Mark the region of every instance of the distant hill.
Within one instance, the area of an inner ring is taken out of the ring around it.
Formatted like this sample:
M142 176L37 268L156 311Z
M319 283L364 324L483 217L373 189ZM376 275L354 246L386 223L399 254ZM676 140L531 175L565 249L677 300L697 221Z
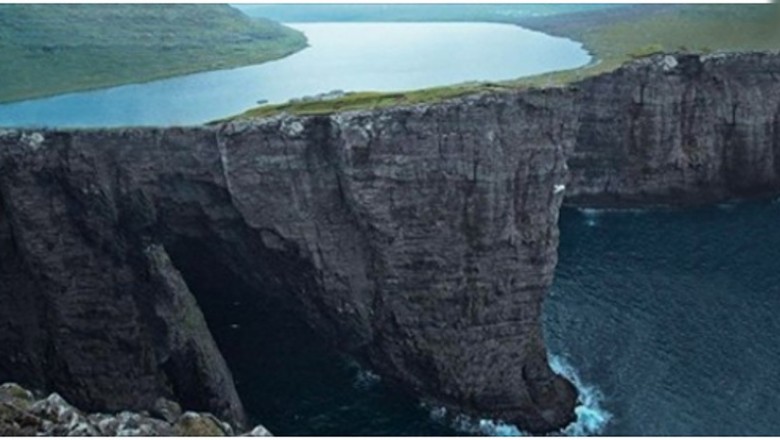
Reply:
M669 4L647 5L642 4L604 11L591 11L551 16L518 18L515 23L551 34L567 37L582 42L601 61L599 65L577 71L575 76L587 75L613 69L631 59L659 52L685 52L700 53L769 50L780 50L780 7L776 4L687 4L679 5ZM565 80L577 79L565 74Z
M365 21L511 21L517 17L554 15L564 13L591 11L614 8L621 5L596 4L476 4L263 4L259 5L243 4L233 5L248 15L267 17L278 21L289 22L333 21L340 22Z
M255 64L282 57L305 47L306 40L302 33L269 20L250 18L228 5L200 5L158 4L122 5L100 4L54 5L3 4L0 8L0 102L24 99L80 90L146 81L201 71Z

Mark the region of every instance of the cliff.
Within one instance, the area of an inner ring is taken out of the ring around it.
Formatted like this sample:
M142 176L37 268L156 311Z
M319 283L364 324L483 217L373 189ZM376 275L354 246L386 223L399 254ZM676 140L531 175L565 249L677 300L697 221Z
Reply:
M195 410L210 411L240 427L246 420L229 371L210 334L195 297L196 283L229 284L234 279L293 308L336 348L354 354L387 379L429 401L477 416L505 419L535 433L565 427L573 418L576 390L548 367L540 323L541 304L556 265L558 209L566 193L568 203L587 205L689 203L780 191L780 94L777 87L778 55L747 54L724 56L660 56L638 61L615 72L565 88L479 95L434 104L329 115L238 121L210 127L76 131L5 131L0 138L0 382L12 380L41 389L54 390L86 410L146 409L163 396Z
M578 84L579 127L573 149L567 151L567 161L571 171L571 179L567 194L567 203L588 206L616 206L662 204L698 204L733 198L744 198L778 193L780 180L780 55L766 53L656 56L629 64L608 75L595 77Z

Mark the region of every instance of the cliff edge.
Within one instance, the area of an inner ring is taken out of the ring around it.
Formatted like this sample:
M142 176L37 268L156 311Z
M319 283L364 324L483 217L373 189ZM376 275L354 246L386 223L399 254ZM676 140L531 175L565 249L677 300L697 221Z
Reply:
M219 264L228 275L290 306L339 349L357 356L388 380L431 402L473 415L502 419L534 433L553 431L572 422L577 395L572 385L549 369L541 329L541 305L556 265L558 209L563 201L580 205L685 204L780 191L780 95L777 86L780 58L776 53L708 56L664 55L637 61L614 72L567 87L465 97L441 103L319 116L288 116L227 123L211 127L69 131L3 131L0 140L0 382L13 380L35 388L56 391L85 410L143 410L163 396L198 411L209 411L241 427L246 419L229 371L207 327L187 275L193 271L206 273Z

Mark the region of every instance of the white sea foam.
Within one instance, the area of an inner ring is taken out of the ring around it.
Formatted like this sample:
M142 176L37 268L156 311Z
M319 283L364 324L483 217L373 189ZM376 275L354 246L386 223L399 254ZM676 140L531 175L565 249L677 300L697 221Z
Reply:
M717 206L719 209L729 211L735 209L737 205L736 203L719 203L721 204L717 204Z
M359 368L357 372L353 381L353 386L357 389L363 390L367 390L372 388L381 381L381 377L372 371L364 368Z
M553 355L549 355L550 365L553 371L563 376L573 383L577 389L579 395L577 408L575 408L576 420L564 429L562 433L566 435L575 436L596 435L601 434L606 426L612 418L612 414L602 408L603 395L596 387L589 385L583 383L577 372L566 359L560 356Z
M587 226L592 227L596 226L598 223L598 217L603 211L598 209L588 208L578 208L578 211L585 216L585 221Z
M603 395L597 388L583 383L575 369L562 356L549 355L550 365L553 371L563 376L573 383L578 391L578 404L575 409L576 420L559 432L549 434L551 435L584 436L601 434L612 417L611 413L602 408ZM430 418L440 423L446 423L450 420L451 426L458 431L470 434L493 436L529 436L530 434L521 430L517 426L509 424L499 420L479 419L473 418L463 415L457 415L449 420L446 408L441 407L428 407L430 411Z
M596 216L608 213L624 213L640 215L663 209L668 209L668 207L664 205L657 205L650 208L576 208L577 211L586 216Z
M576 208L578 212L584 216L586 225L590 227L594 227L598 225L600 221L600 217L605 214L631 214L637 216L646 214L655 210L656 211L670 208L660 205L659 205L652 208Z
M600 214L600 213L607 212L605 209L591 208L576 208L579 212L586 216L596 216Z
M462 414L455 415L454 417L448 417L448 412L446 408L437 406L433 407L423 403L423 407L429 409L430 416L433 421L443 424L449 424L452 428L461 433L476 435L491 436L526 436L528 434L518 429L515 425L511 425L500 421L473 418Z

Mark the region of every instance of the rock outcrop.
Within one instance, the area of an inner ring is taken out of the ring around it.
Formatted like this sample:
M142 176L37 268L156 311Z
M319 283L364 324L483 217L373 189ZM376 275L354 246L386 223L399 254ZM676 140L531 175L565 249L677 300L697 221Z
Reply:
M574 204L688 203L780 190L780 102L776 76L780 66L778 55L749 54L729 56L661 56L639 61L617 71L565 88L472 96L435 104L328 115L231 122L211 127L74 131L5 131L0 136L0 379L13 380L41 389L54 390L86 410L152 409L158 398L174 399L197 411L210 411L240 427L246 421L228 369L210 334L192 291L194 280L233 278L290 306L337 348L354 354L387 379L431 402L473 415L504 419L532 432L552 431L571 422L576 398L574 387L549 369L540 326L541 304L556 265L558 209L565 195Z
M209 413L186 412L182 413L175 402L163 401L164 408L177 407L176 413L166 412L164 418L162 414L137 413L126 411L117 414L85 413L74 407L55 392L43 398L37 398L29 391L14 383L0 384L0 436L179 436L230 436L235 434L231 425L218 419ZM242 436L267 436L271 435L261 424Z
M727 199L777 194L780 187L780 55L766 53L686 55L659 55L629 64L610 74L593 78L578 84L579 127L573 149L567 152L567 161L571 171L566 203L587 206L617 206L663 204L701 204Z
M541 333L540 305L556 264L557 212L564 194L556 189L564 181L564 139L572 139L572 125L558 121L567 108L547 105L559 91L505 96L486 96L440 105L364 113L240 122L215 127L94 131L7 132L0 139L3 248L11 267L1 270L12 282L4 283L1 358L16 360L0 364L0 380L15 380L56 391L86 410L145 409L161 396L241 424L243 412L228 372L177 265L205 274L220 264L263 295L276 295L303 315L307 322L339 348L357 355L383 376L436 403L479 415L505 418L534 431L548 431L571 421L576 397L574 387L549 369Z

